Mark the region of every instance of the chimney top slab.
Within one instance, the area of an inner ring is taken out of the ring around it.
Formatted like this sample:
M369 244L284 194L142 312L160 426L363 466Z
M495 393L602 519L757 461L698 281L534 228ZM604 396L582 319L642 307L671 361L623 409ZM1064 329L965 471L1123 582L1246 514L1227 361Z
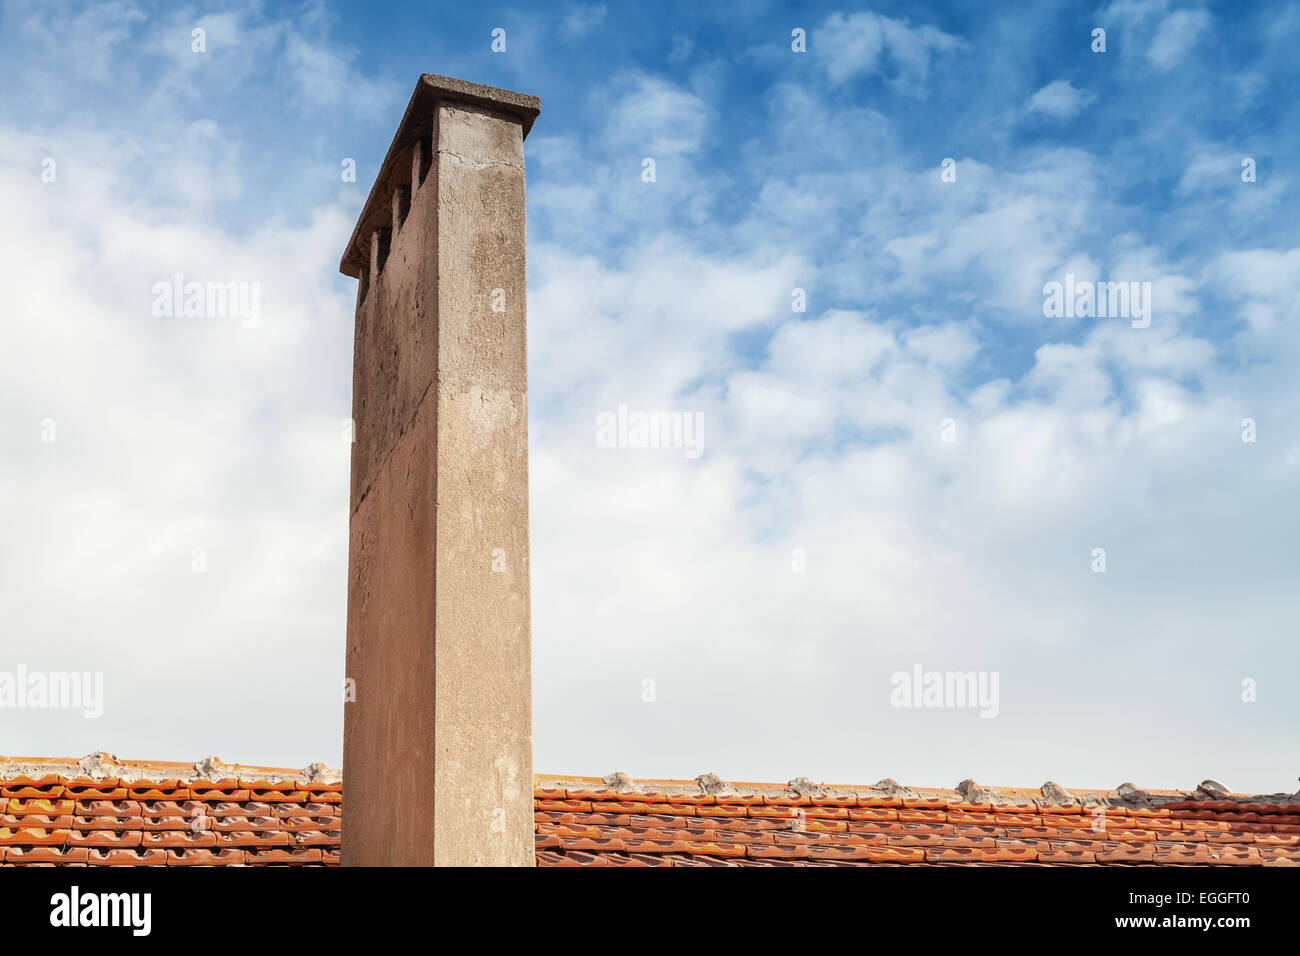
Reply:
M470 105L517 119L521 123L523 138L527 136L540 112L540 101L538 97L436 74L422 74L418 82L360 215L340 264L341 274L358 278L369 268L370 252L369 236L374 230L387 228L391 221L391 206L395 190L410 183L409 156L414 144L431 133L435 106L438 102Z

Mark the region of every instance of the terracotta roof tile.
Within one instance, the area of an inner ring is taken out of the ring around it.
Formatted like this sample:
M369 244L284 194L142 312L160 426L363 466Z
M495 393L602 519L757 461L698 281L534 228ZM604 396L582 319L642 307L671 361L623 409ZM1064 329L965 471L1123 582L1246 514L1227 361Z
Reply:
M341 783L336 773L316 767L303 772L272 768L230 768L228 773L210 773L225 766L210 760L196 765L125 762L93 755L80 761L0 757L0 863L7 865L338 865ZM27 768L15 773L3 769L17 765Z
M90 847L119 849L141 847L145 834L137 830L114 831L103 829L81 831L69 831L66 842L67 847Z
M165 866L202 866L225 865L245 865L245 852L236 849L178 848L166 850Z
M659 853L672 865L1061 865L1300 865L1300 838L1294 813L1296 797L1208 799L1176 791L1140 791L1129 784L1117 791L1063 791L1049 784L1042 792L979 788L951 792L902 788L891 781L864 788L829 788L794 780L788 788L744 784L726 785L711 776L709 792L703 792L705 781L649 781L633 793L625 787L616 794L574 778L539 779L535 786L539 865L630 865L629 847L649 857ZM644 813L621 812L644 798Z
M21 816L6 814L0 814L0 829L7 829L14 830L24 828L53 829L68 829L73 827L76 818L71 814L50 815L46 814L30 814Z
M76 801L72 800L58 799L53 800L37 798L12 798L7 801L6 811L9 815L22 816L31 814L52 815L72 814L76 807Z
M23 775L12 778L0 785L0 798L41 799L55 799L63 796L65 788L57 775L48 774L36 779Z
M68 829L49 829L30 827L21 827L16 829L6 828L0 828L0 845L13 847L22 846L48 846L61 847L66 843L68 836L72 831Z
M1138 790L1128 784L1116 791L984 788L966 781L955 791L904 787L890 780L868 787L833 787L796 779L790 785L728 784L709 774L694 781L657 780L635 785L622 776L599 778L538 778L534 785L536 861L541 866L1166 865L1300 865L1300 795L1252 796ZM194 764L150 764L92 755L79 761L0 757L0 865L81 866L339 865L343 789L338 774L316 765L306 771L226 765L212 759Z
M240 830L215 834L216 839L215 844L224 847L268 848L283 847L289 846L293 842L287 832L276 830ZM333 844L337 845L336 839Z
M66 826L78 832L92 832L107 831L111 832L132 831L141 831L144 827L144 818L138 815L134 816L121 816L114 814L97 815L91 814L71 817Z
M231 787L205 787L197 785L191 785L190 790L191 797L196 800L216 802L247 801L251 799L250 790Z
M204 830L193 832L186 828L185 830L151 831L144 831L141 845L146 848L160 847L171 848L200 848L215 847L217 843L217 837L215 832Z
M66 849L61 846L7 846L5 853L5 862L14 865L47 863L52 864L67 865L87 862L90 850L83 848Z
M167 854L165 850L159 849L138 850L130 849L91 849L87 860L90 865L120 866L165 865L167 861Z

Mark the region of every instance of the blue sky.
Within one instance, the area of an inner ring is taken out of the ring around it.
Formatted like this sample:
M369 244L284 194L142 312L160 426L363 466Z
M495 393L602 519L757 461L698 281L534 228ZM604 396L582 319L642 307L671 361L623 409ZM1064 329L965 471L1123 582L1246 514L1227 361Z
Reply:
M435 72L540 95L543 112L527 141L536 765L549 772L770 780L1037 785L1191 787L1207 776L1260 793L1295 789L1300 469L1300 222L1297 206L1299 4L933 4L444 5L3 3L0 42L10 93L0 104L0 201L8 214L0 383L0 575L8 657L30 669L103 671L105 715L0 710L0 751L70 756L106 748L125 758L340 763L347 548L347 446L339 432L350 411L353 281L337 274L338 259L419 73ZM149 290L176 275L259 284L260 321L159 319ZM705 453L598 446L594 421L619 406L702 415ZM1000 713L894 707L891 675L923 669L999 674ZM1045 282L1150 282L1152 319L1044 317Z

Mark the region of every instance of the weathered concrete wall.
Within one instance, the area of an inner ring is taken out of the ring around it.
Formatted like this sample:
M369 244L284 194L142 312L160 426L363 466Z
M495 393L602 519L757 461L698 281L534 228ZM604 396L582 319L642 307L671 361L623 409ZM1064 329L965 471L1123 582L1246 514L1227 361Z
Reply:
M389 225L392 238L376 237L368 292L358 306L355 342L347 677L356 680L356 700L345 705L343 864L348 865L533 865L526 358L524 125L518 115L484 106L482 93L466 102L441 89L422 127L411 131L411 109L395 142L410 140L404 154L387 160L370 202L410 199L410 214L383 219L368 205L361 222ZM429 170L421 185L410 173L413 152L423 150ZM402 183L389 167L404 164Z
M525 199L522 127L473 108L448 104L439 106L434 173L438 180L439 312L437 407L438 422L437 605L438 662L435 671L438 704L435 825L438 862L531 866L533 860L531 682L525 296Z

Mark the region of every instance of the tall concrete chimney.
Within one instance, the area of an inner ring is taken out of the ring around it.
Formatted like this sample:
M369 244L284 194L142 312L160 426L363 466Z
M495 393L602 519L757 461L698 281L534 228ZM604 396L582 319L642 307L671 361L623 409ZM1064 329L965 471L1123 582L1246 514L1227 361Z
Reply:
M541 108L538 98L428 73L421 76L339 266L342 273L359 279L355 331L346 674L355 699L345 703L343 865L533 865L533 846L525 262L525 180L523 142Z

